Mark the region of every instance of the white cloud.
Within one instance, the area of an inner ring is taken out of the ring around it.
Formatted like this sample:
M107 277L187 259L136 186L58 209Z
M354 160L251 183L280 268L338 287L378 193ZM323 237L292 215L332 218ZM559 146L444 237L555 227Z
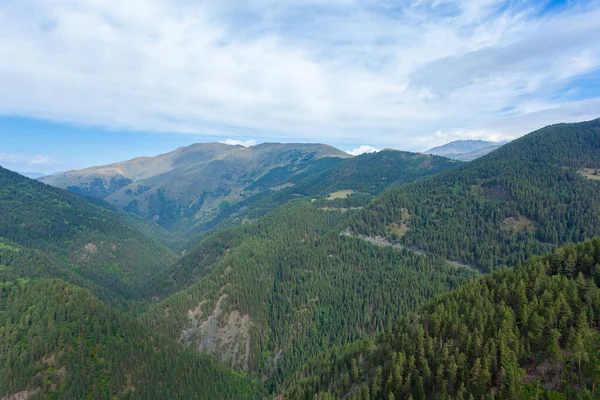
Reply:
M600 2L593 0L575 2L563 10L542 14L543 2L498 0L417 0L412 2L337 0L287 1L263 0L233 1L103 0L5 0L0 8L0 114L29 116L68 122L126 129L209 134L225 138L250 130L266 140L299 140L354 144L367 138L374 146L405 148L407 143L420 150L436 144L431 132L453 132L446 135L479 135L483 138L519 136L544 124L598 117L597 97L589 94L575 105L567 93L578 93L577 77L600 71Z
M347 151L347 153L356 156L367 153L372 153L381 151L371 146L366 145L362 145L357 148L353 150Z
M29 171L42 172L52 172L56 166L60 165L61 162L46 155L40 154L30 156L30 155L11 154L5 153L0 153L0 165L11 170L29 172Z
M245 141L232 139L227 139L224 141L220 143L223 143L229 145L240 145L245 147L249 147L254 146L257 144L257 140L249 140Z

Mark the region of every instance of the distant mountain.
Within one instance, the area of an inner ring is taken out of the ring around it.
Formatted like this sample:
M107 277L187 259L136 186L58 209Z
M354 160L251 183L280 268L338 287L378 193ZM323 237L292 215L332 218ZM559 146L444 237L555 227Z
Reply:
M426 151L425 154L433 154L461 161L471 161L487 154L505 144L506 142L499 143L480 140L457 140L459 141L454 141L441 146L435 147Z
M251 147L233 146L217 143L204 143L181 148L169 153L153 157L143 157L110 165L69 172L43 178L42 182L77 193L104 199L115 206L138 214L150 219L171 230L186 229L197 223L210 220L221 207L238 202L260 190L252 185L271 171L276 170L280 181L285 182L287 178L299 173L317 160L327 157L345 158L350 157L347 153L329 146L320 144L291 144L267 143Z
M17 172L20 174L29 178L34 179L38 179L43 177L47 175L47 174L42 173L38 172Z
M346 159L326 158L318 160L302 171L292 176L280 173L279 169L274 169L252 184L250 188L258 190L256 194L226 208L222 208L210 223L200 226L198 231L206 231L221 222L221 227L239 224L243 221L254 220L290 200L299 197L310 197L320 201L333 192L342 191L349 193L348 198L335 200L339 207L355 207L367 205L374 197L389 187L400 185L456 167L462 163L442 157L394 150L385 150L375 153L369 153ZM275 188L277 190L265 190Z

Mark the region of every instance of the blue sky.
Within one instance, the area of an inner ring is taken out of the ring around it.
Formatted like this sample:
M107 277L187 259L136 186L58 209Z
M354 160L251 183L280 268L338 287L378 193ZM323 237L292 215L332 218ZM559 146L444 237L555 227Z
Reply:
M600 1L464 0L244 0L200 1L182 0L4 0L0 4L0 165L16 170L50 172L109 163L142 155L154 155L196 142L215 141L242 141L248 144L270 141L295 142L324 142L348 151L364 146L419 151L457 139L508 140L548 124L599 118L600 114Z

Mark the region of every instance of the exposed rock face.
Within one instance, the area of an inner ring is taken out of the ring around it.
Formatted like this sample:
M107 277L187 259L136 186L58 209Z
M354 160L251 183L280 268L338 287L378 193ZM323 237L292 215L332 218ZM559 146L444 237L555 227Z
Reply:
M196 347L199 352L216 356L225 364L248 371L250 359L250 330L252 323L248 315L242 315L238 310L225 311L226 301L228 296L225 294L220 297L211 313L207 314L203 310L207 305L206 301L201 302L196 308L188 312L189 323L182 333L180 339L183 345Z
M0 400L26 400L36 395L39 391L39 389L38 389L34 391L24 391L16 393L4 397Z

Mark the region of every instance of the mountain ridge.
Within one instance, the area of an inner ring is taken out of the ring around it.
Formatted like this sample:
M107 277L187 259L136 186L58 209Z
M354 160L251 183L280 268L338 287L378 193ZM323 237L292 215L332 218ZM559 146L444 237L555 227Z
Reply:
M7 305L0 313L5 329L0 329L0 360L8 360L0 378L11 379L9 394L32 388L31 398L75 396L131 398L159 396L221 398L268 397L286 392L300 399L329 398L437 398L446 391L464 400L465 390L507 398L521 390L519 368L532 366L531 376L545 372L535 359L570 350L577 337L570 333L583 312L597 320L600 295L575 276L580 263L587 278L599 276L599 241L561 250L559 260L548 259L554 276L541 275L544 260L525 283L525 294L539 297L523 299L516 279L490 284L499 275L516 276L504 264L519 272L530 256L547 253L564 243L579 241L600 234L600 186L595 172L600 166L600 121L547 126L471 162L463 163L432 155L387 151L348 158L317 157L311 149L291 149L282 144L267 144L261 149L234 149L235 157L214 158L221 146L197 156L198 147L180 151L170 160L181 168L142 179L146 184L174 183L196 173L197 164L210 165L203 173L218 182L243 182L246 198L235 204L226 199L227 187L215 188L225 194L217 209L224 223L204 232L182 257L176 258L154 240L168 231L127 210L117 209L100 198L72 194L0 169L0 301ZM491 324L472 333L478 340L464 340L463 327L447 325L440 336L440 323L461 307L450 300L468 293L467 319L512 323L509 330ZM504 319L516 299L533 313L518 348L511 318ZM117 165L135 179L150 159L141 158L129 169ZM471 380L467 372L478 367L491 373L493 380ZM527 334L543 316L549 323L543 336ZM468 346L488 339L486 360ZM431 300L444 308L425 317L421 307ZM472 281L478 274L465 264L493 273L487 281ZM129 315L111 310L91 298L86 290ZM569 358L565 369L574 385L574 359ZM333 355L322 372L312 362ZM592 293L594 312L585 311L586 293ZM505 303L488 302L485 286ZM394 363L403 351L406 356L397 375ZM391 332L399 332L374 347L375 339ZM157 191L151 195L167 204L172 199ZM423 342L412 327L430 334ZM417 344L426 342L424 358ZM558 383L554 375L542 382ZM524 391L536 390L525 381ZM558 358L549 358L555 368Z
M442 156L461 161L471 161L487 154L499 148L508 142L495 142L480 140L456 140L443 145L432 148L424 152L424 154L432 154Z
M386 226L403 223L408 227L404 235L396 239L407 245L412 246L489 270L496 265L515 265L533 255L546 252L563 243L580 241L600 234L600 199L597 195L598 181L587 177L581 170L600 167L600 120L593 120L577 123L551 125L530 133L478 159L459 167L408 185L390 189L361 213L350 225L358 233L370 236L382 236L394 239Z
M202 221L210 220L223 202L235 203L254 193L249 188L251 183L275 168L286 168L285 174L292 175L305 168L316 160L327 157L348 158L352 156L328 145L314 144L265 143L250 147L217 143L199 143L154 157L140 157L119 163L73 171L41 179L42 182L78 193L104 199L116 207L137 213L171 230L185 230Z

